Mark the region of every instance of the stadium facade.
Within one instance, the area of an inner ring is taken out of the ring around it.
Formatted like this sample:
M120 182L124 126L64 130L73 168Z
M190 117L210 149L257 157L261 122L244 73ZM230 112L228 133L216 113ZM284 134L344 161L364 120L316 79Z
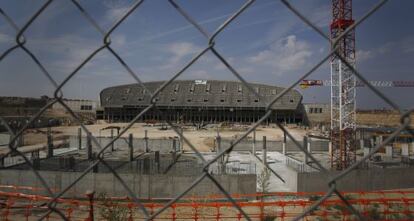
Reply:
M263 98L259 98L250 90L240 82L212 80L178 80L173 82L161 91L155 99L157 109L152 108L141 117L139 121L162 121L166 119L176 122L229 122L250 123L259 120L266 112L268 104L277 94L281 92L284 88L274 86L251 83L248 84ZM106 88L100 93L101 107L101 111L97 111L97 118L113 122L127 122L131 120L144 109L150 105L151 97L147 90L154 92L165 82L162 81L144 83L146 89L138 84L124 85ZM302 96L297 90L291 90L273 105L270 108L274 110L272 115L267 119L267 122L277 122L295 123L302 122Z

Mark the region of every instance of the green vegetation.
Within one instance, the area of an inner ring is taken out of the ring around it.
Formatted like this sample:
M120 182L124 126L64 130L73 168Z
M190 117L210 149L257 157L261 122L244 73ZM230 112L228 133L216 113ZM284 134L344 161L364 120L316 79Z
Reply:
M270 170L267 168L263 168L263 169L259 176L257 177L259 186L259 191L264 192L262 193L267 193L269 191L270 181Z
M101 193L98 198L98 199L101 203L102 206L99 209L99 213L102 218L102 219L110 221L122 221L127 220L128 216L128 208L127 208L123 206L118 202L111 199L107 197L105 193Z

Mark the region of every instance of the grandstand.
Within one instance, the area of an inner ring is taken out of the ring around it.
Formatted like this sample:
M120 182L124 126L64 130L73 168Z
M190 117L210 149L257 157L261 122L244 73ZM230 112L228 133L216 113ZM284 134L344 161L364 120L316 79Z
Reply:
M167 119L171 121L184 122L230 122L249 123L257 121L265 114L268 103L285 88L260 84L248 83L256 92L262 96L262 99L258 98L253 92L240 82L211 80L180 80L169 84L155 99L157 105L157 109L151 108L141 119L142 121L151 120L160 121ZM102 109L97 114L98 119L106 120L109 122L126 122L130 121L145 108L149 106L151 98L150 94L147 90L153 92L163 84L163 81L144 83L145 88L138 84L124 85L106 88L100 93L101 105ZM269 123L277 121L279 122L294 123L302 122L302 96L297 90L291 90L272 106L270 108L274 110L272 116L267 119Z

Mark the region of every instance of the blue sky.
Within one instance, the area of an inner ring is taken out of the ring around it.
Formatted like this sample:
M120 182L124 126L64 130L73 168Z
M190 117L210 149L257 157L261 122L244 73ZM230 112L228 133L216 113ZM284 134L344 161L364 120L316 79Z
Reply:
M247 81L283 86L287 86L302 75L327 54L329 50L329 44L301 21L277 0L258 0L217 37L216 48ZM142 80L147 81L168 79L179 70L207 45L207 40L170 5L167 0L146 0L111 36L113 47ZM414 44L413 13L414 1L394 0L388 3L356 30L357 67L369 80L414 80L413 70ZM37 56L56 81L60 82L90 54L102 45L102 37L80 13L69 0L55 0L25 33L28 48ZM99 92L105 87L135 82L110 53L104 50L94 57L64 88L64 96L71 98L98 99ZM19 48L0 63L0 95L30 96L53 95L53 88L34 63ZM211 33L245 2L241 0L178 0L177 2L207 30ZM135 2L131 0L80 0L79 2L106 31ZM178 79L214 79L237 80L210 51ZM293 0L289 1L328 34L331 14L330 0ZM0 7L13 18L19 27L23 26L28 19L45 1L15 0L0 1ZM414 88L381 88L383 92L405 108L414 106L412 96ZM387 107L367 89L358 89L358 98L357 103L359 108L378 108ZM305 102L329 102L329 88L315 88L299 91L303 94ZM0 18L0 48L2 52L14 44L14 30ZM378 1L376 0L354 1L354 16L357 20ZM312 75L310 79L330 79L329 65L327 62Z

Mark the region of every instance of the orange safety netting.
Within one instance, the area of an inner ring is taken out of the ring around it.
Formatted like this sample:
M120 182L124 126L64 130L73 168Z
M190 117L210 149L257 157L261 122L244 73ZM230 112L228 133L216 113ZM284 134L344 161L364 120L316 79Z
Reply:
M319 199L324 193L288 193L276 193L241 195L231 195L236 199L239 206L249 215L252 220L290 220L302 213ZM120 220L144 220L145 217L139 206L126 197L108 197L96 196L92 199L67 199L61 198L57 200L56 207L70 220L107 220L114 217ZM350 204L354 206L362 215L379 220L414 220L414 191L375 191L373 192L347 192L343 194ZM224 196L214 195L203 197L187 197L172 205L154 220L244 220L243 216L230 202L226 201ZM0 220L36 220L48 211L47 204L50 198L35 193L41 189L28 187L0 186L0 201ZM356 216L350 212L339 198L332 196L325 201L315 210L306 216L303 220L356 220ZM147 211L151 214L164 207L166 202L159 199L144 199ZM50 213L45 220L62 220L57 213ZM23 193L22 190L35 192L31 194Z

